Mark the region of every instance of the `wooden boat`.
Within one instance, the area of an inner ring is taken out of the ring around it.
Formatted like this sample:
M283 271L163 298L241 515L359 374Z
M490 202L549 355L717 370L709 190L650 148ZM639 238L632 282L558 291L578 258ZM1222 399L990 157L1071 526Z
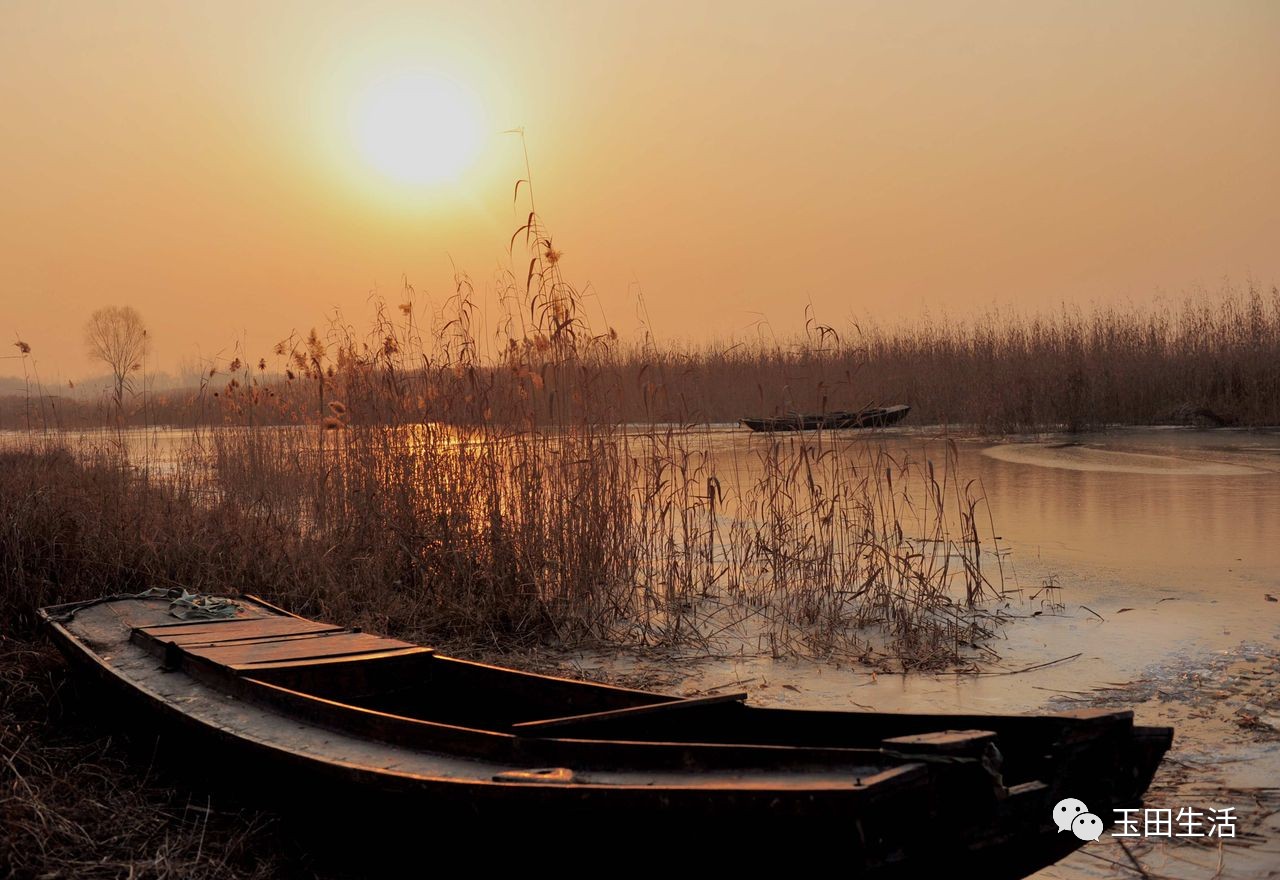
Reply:
M740 420L740 424L756 432L862 429L884 427L899 423L909 412L911 407L903 404L886 407L869 407L856 411L840 411L822 414L807 414L791 413L780 417L746 418Z
M740 830L836 827L841 867L853 876L906 877L969 867L988 877L1022 877L1082 845L1072 834L1058 834L1050 813L1059 799L1080 798L1109 824L1116 808L1137 807L1171 739L1172 729L1134 726L1132 712L1098 710L1039 716L942 715L792 710L750 707L742 694L686 698L544 676L442 656L429 648L293 616L253 597L239 597L225 620L178 620L165 597L122 597L43 609L53 637L91 692L106 698L115 719L127 718L179 743L181 753L215 757L219 775L234 774L255 791L301 792L301 800L321 798L327 809L385 828L396 818L412 817L419 837L427 815L572 819L577 830L603 819L641 822L645 830L727 820Z

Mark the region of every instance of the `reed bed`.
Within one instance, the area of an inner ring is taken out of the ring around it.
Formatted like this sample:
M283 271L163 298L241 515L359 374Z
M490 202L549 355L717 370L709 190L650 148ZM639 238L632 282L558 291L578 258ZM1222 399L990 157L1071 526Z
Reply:
M778 655L852 655L884 665L931 668L957 662L966 646L990 633L980 605L1003 587L984 570L976 516L981 495L959 491L953 456L942 441L919 457L891 457L879 443L845 443L826 435L754 438L746 450L716 449L718 438L665 406L673 397L660 369L635 369L633 354L610 332L596 333L586 324L576 290L560 276L556 254L534 220L529 232L534 254L526 280L508 279L502 299L508 306L496 359L480 358L471 286L464 277L441 310L422 319L410 290L396 308L378 307L371 332L359 334L341 323L277 347L288 380L283 392L246 375L224 387L223 413L237 423L208 433L214 497L268 523L293 523L302 541L359 564L359 571L313 581L293 598L326 608L358 596L361 613L378 607L393 631L508 643L526 640L639 646L695 642L712 652L752 646ZM280 406L310 409L310 431L262 430ZM746 452L753 465L723 472ZM628 389L640 394L642 412L629 406Z
M665 377L665 394L701 420L716 422L793 411L818 412L899 403L912 405L911 423L982 433L1091 430L1114 425L1183 424L1253 426L1280 426L1280 289L1250 285L1138 305L1063 306L1059 311L1027 314L997 309L958 318L926 315L889 324L868 319L835 329L808 319L805 334L793 339L765 338L660 350L634 348L629 373L660 371ZM643 408L633 391L623 406L628 413Z
M623 344L606 331L614 367L612 410L622 421L732 422L744 416L856 408L866 404L904 402L913 406L912 422L984 433L1091 429L1120 424L1178 424L1266 426L1280 425L1280 289L1249 284L1141 305L1066 306L1055 312L1025 314L996 309L959 318L927 315L890 324L867 320L836 328L807 320L805 333L789 340L763 336L717 343ZM296 392L287 375L302 370L273 358L224 361L198 388L154 394L121 416L105 402L48 393L36 381L27 395L0 397L0 429L73 429L115 423L118 416L129 424L222 424L227 415L221 400L228 382L255 383L277 406L261 409L258 417L280 423L303 423L314 414L314 398ZM514 307L522 285L508 277L504 298L509 310L497 344L535 344L538 337L526 315ZM492 348L463 323L450 326L456 354L466 354L484 383L512 381L474 353ZM458 318L457 311L443 308L426 317L436 326ZM544 422L551 414L539 410L534 417Z
M673 421L670 403L682 397L660 359L642 368L613 332L594 333L535 215L524 231L532 255L526 275L506 277L497 357L481 357L473 289L461 275L452 296L432 310L407 289L401 302L377 305L369 331L359 332L343 322L282 342L267 359L238 359L206 377L198 405L220 425L197 424L163 461L154 454L154 434L129 435L122 423L84 439L72 457L58 434L46 439L46 452L5 460L14 486L5 494L11 528L0 540L9 619L26 629L38 604L172 583L206 591L260 592L302 613L419 639L500 648L591 643L635 647L696 644L709 654L751 649L776 655L851 656L884 668L935 668L960 663L995 625L983 602L1004 588L979 525L980 490L962 486L947 442L918 440L919 454L890 454L883 444L819 435L732 437L694 426L687 411Z

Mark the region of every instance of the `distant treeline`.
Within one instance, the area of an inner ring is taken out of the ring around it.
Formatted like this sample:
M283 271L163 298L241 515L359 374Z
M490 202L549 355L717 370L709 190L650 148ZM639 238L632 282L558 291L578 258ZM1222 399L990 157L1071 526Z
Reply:
M807 334L795 340L673 347L627 345L609 334L588 337L582 327L567 359L560 340L537 334L507 341L507 356L487 363L472 356L474 347L434 344L427 355L381 324L373 336L387 351L371 350L369 341L313 337L286 353L283 369L268 372L264 360L211 374L198 389L164 391L134 398L119 419L125 425L291 424L328 421L333 426L381 421L391 410L400 422L409 407L426 419L560 422L586 407L591 417L630 422L732 422L744 416L851 409L872 404L910 403L910 424L944 424L996 432L1128 424L1186 423L1249 426L1280 425L1280 291L1273 287L1193 296L1165 306L1075 308L1027 316L995 312L962 319L932 318L893 327L866 325L841 330L810 324ZM41 394L0 397L0 429L83 428L117 423L117 414L109 404ZM515 398L527 401L510 412L493 402ZM539 370L539 351L558 347ZM566 382L565 370L579 371L573 383ZM485 404L468 410L469 397Z

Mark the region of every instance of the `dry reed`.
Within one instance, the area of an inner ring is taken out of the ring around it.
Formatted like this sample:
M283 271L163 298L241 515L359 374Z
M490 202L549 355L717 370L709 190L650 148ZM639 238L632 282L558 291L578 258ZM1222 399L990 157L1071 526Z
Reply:
M536 214L521 228L530 256L527 271L504 277L497 358L482 358L474 293L465 275L437 310L424 306L408 288L397 309L378 304L370 330L362 335L343 322L283 341L273 353L285 383L267 382L267 360L240 356L206 378L198 406L220 426L196 428L174 458L160 463L150 453L151 434L131 438L117 428L83 439L76 468L57 452L26 460L59 486L49 492L13 495L13 521L25 523L0 549L12 558L14 616L25 623L35 605L171 582L206 591L259 591L303 613L423 639L501 647L595 642L626 647L696 643L709 652L748 648L778 654L847 655L886 667L933 668L955 663L990 627L980 602L1000 589L987 575L974 509L982 499L958 488L952 452L937 441L918 456L892 456L880 445L827 435L736 437L727 449L718 434L690 427L691 413L671 413L672 378L660 358L641 366L613 332L594 333ZM627 402L638 393L642 414ZM57 449L64 435L44 440Z
M615 368L612 409L621 421L732 422L744 416L854 408L871 403L907 402L913 406L912 423L983 432L1090 429L1118 424L1198 423L1255 426L1280 424L1280 291L1248 285L1141 306L1063 307L1059 312L1024 315L996 310L960 319L927 316L886 326L866 320L838 330L811 322L801 337L687 345L624 345L605 333ZM37 381L27 394L0 397L0 429L75 429L113 423L115 414L104 402L45 393ZM195 389L154 394L124 415L130 424L222 424L227 416L221 401L227 395L225 366ZM247 384L273 406L259 408L258 417L277 423L300 423L313 416L318 400L291 390L291 381L315 368L304 358L305 370L292 361L254 370L242 364L229 393L245 395ZM466 354L484 383L509 381L502 371L477 361L471 323L450 324L454 354ZM542 344L528 317L512 307L501 344ZM523 280L507 278L507 300L521 299ZM462 320L461 312L442 309L439 324ZM539 410L535 417L543 422L553 414ZM555 325L544 310L544 324Z

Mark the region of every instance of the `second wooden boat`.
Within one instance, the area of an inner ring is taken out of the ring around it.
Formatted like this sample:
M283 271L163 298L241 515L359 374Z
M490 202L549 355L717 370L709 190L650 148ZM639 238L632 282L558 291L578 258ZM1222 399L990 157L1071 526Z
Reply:
M856 411L839 411L822 414L805 414L793 413L778 417L746 418L740 420L741 424L756 432L864 429L886 427L900 422L910 412L910 405L895 405L888 407L869 407Z

